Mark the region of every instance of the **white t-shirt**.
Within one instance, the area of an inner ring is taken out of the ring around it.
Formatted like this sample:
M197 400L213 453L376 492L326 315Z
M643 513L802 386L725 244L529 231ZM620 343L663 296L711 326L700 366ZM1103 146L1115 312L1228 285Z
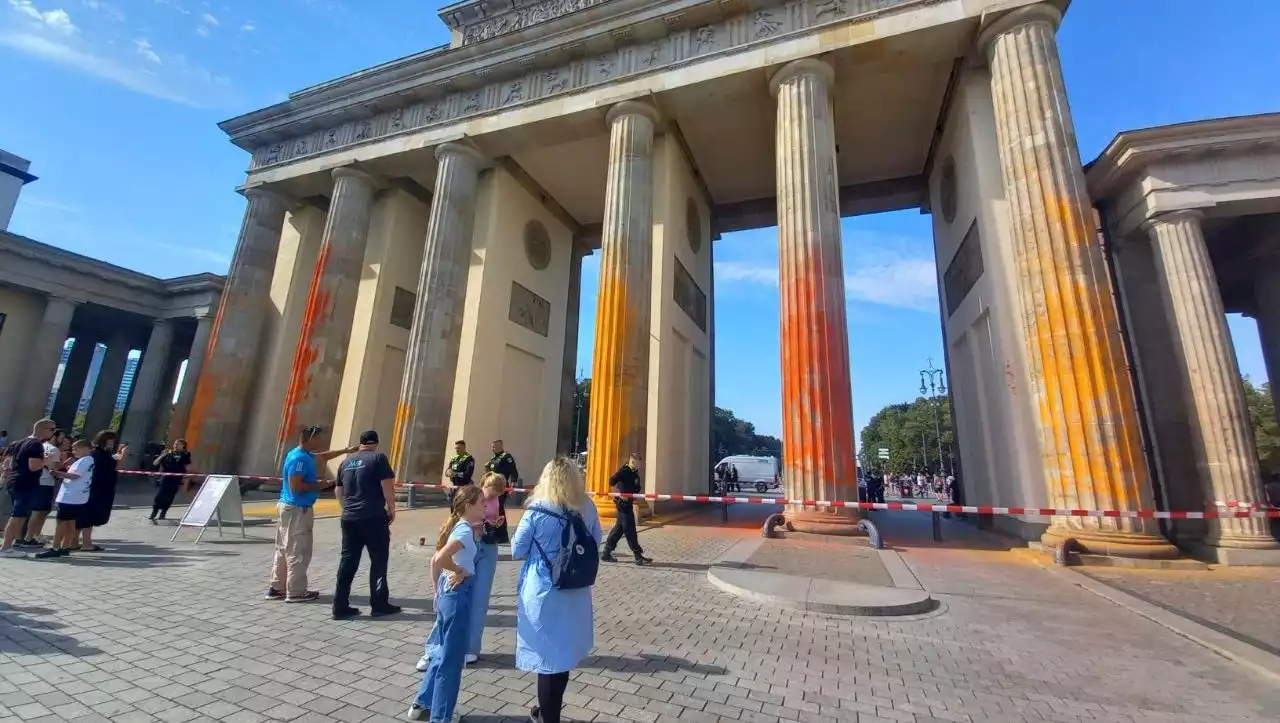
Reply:
M78 475L77 479L65 479L57 495L56 502L60 504L76 505L88 503L89 497L90 483L94 464L92 456L86 456L75 460L67 471L70 473Z
M51 459L56 460L60 459L61 453L59 449L54 445L48 442L43 442L44 456L46 462ZM46 467L41 471L40 486L53 486L57 483L47 466Z

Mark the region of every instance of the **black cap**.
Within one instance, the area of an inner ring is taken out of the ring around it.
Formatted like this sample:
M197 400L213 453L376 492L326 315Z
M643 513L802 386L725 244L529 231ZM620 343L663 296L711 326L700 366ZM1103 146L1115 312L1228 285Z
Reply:
M369 430L362 433L359 439L359 443L363 445L375 445L379 443L379 438L377 432L373 430Z

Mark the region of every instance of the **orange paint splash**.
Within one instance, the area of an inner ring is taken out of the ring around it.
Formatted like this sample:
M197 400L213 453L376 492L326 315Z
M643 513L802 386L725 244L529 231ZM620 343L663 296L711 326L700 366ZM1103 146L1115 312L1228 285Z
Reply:
M307 399L312 377L313 367L319 356L319 350L314 347L314 337L321 320L330 314L332 305L332 295L323 288L323 278L328 265L331 247L327 237L322 245L314 268L291 372L290 382L286 394L277 443L282 447L288 444L298 431L298 409ZM307 424L316 423L312 419Z

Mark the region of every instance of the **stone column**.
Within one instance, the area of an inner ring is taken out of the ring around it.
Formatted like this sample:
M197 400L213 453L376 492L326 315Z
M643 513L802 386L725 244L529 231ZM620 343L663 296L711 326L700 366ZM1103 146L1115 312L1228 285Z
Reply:
M83 394L88 372L96 349L96 340L81 332L75 340L65 364L50 416L57 423L58 427L69 432L71 430L78 412L78 406Z
M128 334L117 331L109 339L87 411L83 432L83 436L91 436L109 427L113 417L116 403L122 383L128 356L132 348L132 340Z
M369 225L376 187L375 178L361 171L345 167L333 170L334 187L320 249L309 290L277 440L277 462L295 442L301 427L319 425L331 432L345 365L364 260Z
M777 103L775 152L778 196L779 266L785 487L788 498L857 501L848 336L839 207L839 192L830 88L834 75L831 65L816 59L803 59L784 66L769 82ZM787 510L787 521L796 530L834 534L856 534L857 512L845 509L793 507Z
M200 469L233 472L249 394L257 370L263 323L271 307L270 290L288 201L284 197L262 187L244 191L248 202L236 248L222 293L207 347L205 361L192 398L185 436Z
M1254 290L1256 309L1254 316L1257 325L1272 397L1278 424L1280 424L1280 252L1274 252L1258 259L1255 267Z
M1219 502L1255 503L1263 500L1256 445L1242 390L1239 370L1216 278L1200 226L1201 213L1192 209L1159 215L1146 223L1151 236L1165 312L1173 331L1186 413L1191 417L1191 435L1204 506ZM1269 531L1266 519L1241 518L1208 521L1207 544L1260 550L1280 547Z
M589 492L600 494L609 492L609 478L634 451L644 455L646 445L650 338L653 210L652 144L658 115L651 105L627 100L614 106L606 116L611 135L607 173L591 388L591 412L589 417L587 484ZM602 517L609 517L614 507L601 497L596 500Z
M436 148L437 170L402 384L391 447L393 466L402 478L437 480L443 474L470 264L478 180L483 158L473 147L460 143L447 143Z
M1028 359L1031 397L1036 409L1050 506L1059 508L1132 509L1153 507L1152 483L1141 445L1134 390L1129 376L1112 287L1086 187L1061 72L1055 34L1062 14L1049 4L1022 7L998 19L979 39L989 60L998 145L1007 200ZM1056 517L1042 541L1053 547L1072 537L1092 553L1152 558L1174 557L1178 551L1162 537L1153 519Z
M154 415L163 395L163 385L168 365L174 332L172 320L158 318L154 322L148 342L141 358L133 384L133 388L124 421L124 427L120 439L131 447L128 463L133 463L149 439L154 422Z
M45 415L61 355L69 332L73 315L78 304L61 298L48 297L40 325L33 340L27 369L29 370L11 419L18 432L25 434L28 428Z
M565 313L565 336L562 360L562 386L558 421L557 454L564 455L572 453L575 433L577 374L577 352L579 333L581 294L581 277L583 260L591 251L580 246L576 237L571 254L567 301Z
M198 381L202 370L213 325L213 316L208 308L198 310L196 315L197 325L189 353L180 391L169 422L167 438L171 441L183 437L186 429Z

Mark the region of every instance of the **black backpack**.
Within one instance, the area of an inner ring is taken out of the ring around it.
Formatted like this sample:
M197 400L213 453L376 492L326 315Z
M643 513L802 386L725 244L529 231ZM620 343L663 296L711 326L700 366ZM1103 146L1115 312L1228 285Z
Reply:
M541 513L561 520L564 524L559 555L553 564L534 536L533 540L550 573L553 588L565 590L579 589L592 586L596 580L599 564L597 540L589 533L581 514L565 509L562 514L539 508L532 508L531 512Z

